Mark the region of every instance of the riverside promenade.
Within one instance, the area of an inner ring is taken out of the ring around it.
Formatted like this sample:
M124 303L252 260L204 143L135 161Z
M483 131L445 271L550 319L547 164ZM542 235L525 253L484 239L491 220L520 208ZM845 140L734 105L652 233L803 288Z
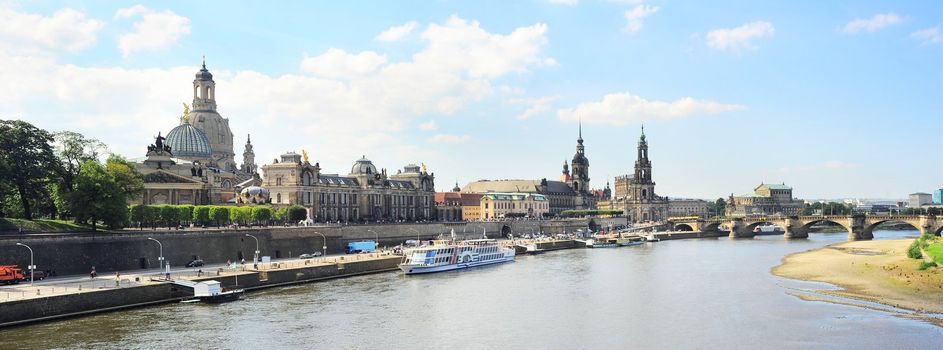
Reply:
M137 271L117 276L100 276L96 278L85 276L69 276L23 284L0 287L0 327L10 326L134 307L178 301L192 297L191 293L175 286L172 282L183 280L194 281L215 280L220 282L224 288L236 288L251 290L396 270L401 257L383 253L374 253L307 259L287 259L254 265L249 263L232 268L219 265L196 268L172 270L169 281L159 269Z

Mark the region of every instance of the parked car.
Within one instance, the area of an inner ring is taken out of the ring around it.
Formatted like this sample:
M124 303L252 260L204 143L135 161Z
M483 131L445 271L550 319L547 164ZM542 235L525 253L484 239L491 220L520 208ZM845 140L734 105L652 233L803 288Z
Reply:
M314 252L312 253L307 253L299 255L299 258L304 259L308 259L322 256L322 253L320 252Z
M186 264L186 267L190 268L195 267L202 267L206 264L205 263L203 260L199 259L195 259Z

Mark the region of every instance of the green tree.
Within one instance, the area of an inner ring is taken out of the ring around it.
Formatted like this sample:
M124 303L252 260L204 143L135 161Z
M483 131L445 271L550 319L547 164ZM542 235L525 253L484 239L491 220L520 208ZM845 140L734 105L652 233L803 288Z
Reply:
M77 222L85 223L90 222L93 230L97 230L97 221L102 220L111 228L116 228L122 226L128 215L125 196L113 178L102 165L93 160L87 160L81 165L79 175L76 179L75 190L69 194L69 209L75 217Z
M178 220L179 220L185 223L191 221L195 207L192 205L177 205L178 215Z
M229 219L229 210L227 207L217 206L212 206L209 210L209 215L211 219L216 221L217 227L218 227L224 222Z
M290 206L286 209L288 218L292 222L296 222L307 219L307 212L306 208L300 205L295 204Z
M272 216L272 208L265 206L255 206L257 207L252 207L251 212L251 220L261 225L267 225L269 220L271 220Z
M146 219L146 212L147 208L143 205L136 204L129 206L130 222L137 223L140 229L143 229L144 223Z
M192 215L192 221L197 224L201 225L205 225L210 219L210 206L198 206L194 208Z
M150 227L154 228L156 223L160 217L160 208L156 206L146 205L144 208L144 220Z
M47 131L37 128L29 123L17 120L0 120L0 181L6 181L15 188L19 196L23 212L23 217L29 220L33 219L33 202L38 199L48 198L46 184L52 177L56 176L58 163L55 157L51 144L53 138Z
M160 220L169 228L177 223L179 218L178 216L179 212L175 206L169 205L164 205L160 207Z
M280 222L284 222L287 211L287 209L285 208L278 208L273 210L273 217L276 221Z
M56 201L55 202L61 216L66 216L69 214L68 205L65 200L75 188L75 180L78 176L82 165L85 161L92 160L97 160L101 152L106 151L105 145L97 140L85 138L82 134L69 131L54 133L54 151L60 165L57 168L59 181L55 187Z
M144 180L143 175L138 172L136 166L119 155L112 154L106 161L106 168L108 172L113 178L126 200L135 198L144 192Z

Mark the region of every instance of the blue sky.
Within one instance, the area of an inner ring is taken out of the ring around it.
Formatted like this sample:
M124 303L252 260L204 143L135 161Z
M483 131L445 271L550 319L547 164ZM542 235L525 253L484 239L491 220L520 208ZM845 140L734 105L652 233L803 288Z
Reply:
M536 0L532 1L340 2L245 3L208 1L172 2L0 2L0 105L0 118L26 120L51 130L74 130L103 141L116 153L139 158L158 130L165 133L177 124L182 102L191 102L191 82L203 55L216 78L219 110L235 130L238 159L247 133L252 133L258 163L265 164L285 151L306 149L327 173L345 173L362 154L393 172L407 163L426 163L435 174L440 191L478 179L559 177L563 162L574 154L578 119L582 118L593 187L602 187L608 179L632 171L640 125L645 123L659 195L710 198L751 191L759 182L786 182L803 198L844 197L904 198L908 193L943 187L943 164L939 160L943 122L943 5L938 2L752 2Z

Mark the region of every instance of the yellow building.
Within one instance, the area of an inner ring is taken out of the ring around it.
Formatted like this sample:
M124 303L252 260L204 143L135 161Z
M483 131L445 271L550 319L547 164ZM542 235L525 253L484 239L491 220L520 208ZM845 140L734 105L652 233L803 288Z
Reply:
M491 219L511 217L543 217L545 213L549 213L550 209L549 202L545 196L540 194L520 193L486 193L482 195L480 205L481 219L487 220Z

